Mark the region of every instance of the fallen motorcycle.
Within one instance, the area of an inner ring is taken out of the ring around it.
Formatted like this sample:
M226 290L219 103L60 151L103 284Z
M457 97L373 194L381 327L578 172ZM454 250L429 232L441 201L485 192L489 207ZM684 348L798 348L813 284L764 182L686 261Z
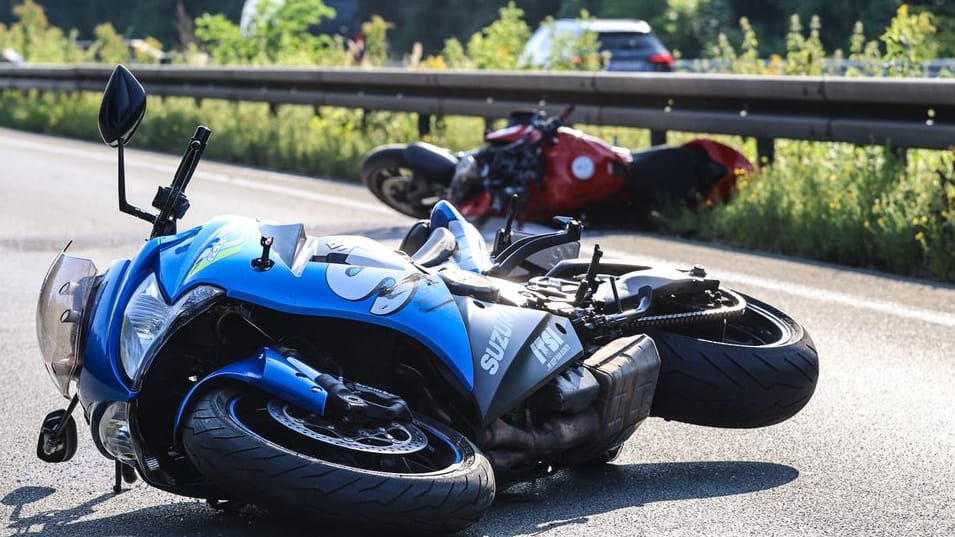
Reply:
M743 155L728 146L709 139L698 139L677 147L660 146L634 153L562 125L574 109L568 105L560 115L549 117L542 112L519 112L512 114L507 127L485 134L486 146L457 154L427 143L392 144L374 148L363 160L360 173L364 184L377 198L401 213L418 218L426 218L432 206L440 199L452 201L467 218L474 220L503 215L512 196L520 196L520 220L545 222L558 215L588 213L614 224L645 221L651 210L669 204L728 200L740 174L752 172L753 167Z
M797 413L811 397L817 380L817 352L801 325L770 305L726 288L699 266L683 271L603 259L598 247L588 259L577 259L581 226L574 218L560 218L557 231L525 236L512 231L517 204L489 250L476 228L446 200L436 203L426 220L414 224L397 251L363 236L306 236L303 224L271 224L236 216L220 217L179 233L177 223L190 207L185 193L211 133L199 126L169 187L158 188L153 213L126 202L123 151L143 117L147 96L130 71L118 65L107 84L98 123L104 142L119 149L119 209L153 224L151 236L132 259L117 260L102 272L90 260L59 254L42 284L37 314L38 339L45 367L69 406L44 418L37 445L38 458L53 463L70 460L78 443L73 411L81 405L97 450L115 462L115 491L136 478L175 494L207 499L213 506L244 501L293 515L301 523L428 533L456 530L473 523L491 504L498 485L545 475L555 469L610 461L648 415L715 427L757 427L778 423Z

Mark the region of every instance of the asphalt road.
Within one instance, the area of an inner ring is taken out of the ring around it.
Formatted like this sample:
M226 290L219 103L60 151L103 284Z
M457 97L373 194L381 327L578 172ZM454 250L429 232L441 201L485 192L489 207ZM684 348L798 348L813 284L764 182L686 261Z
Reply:
M814 338L820 352L821 376L815 397L801 413L781 425L755 430L710 429L651 419L631 438L617 462L589 472L567 472L504 492L469 535L955 535L955 287L639 234L602 232L589 237L613 253L684 265L701 262L731 286L775 304L801 321ZM81 422L79 451L71 462L50 466L35 459L36 432L44 413L64 404L41 366L34 328L36 295L49 261L72 238L74 255L90 256L103 268L114 258L131 256L149 230L146 224L117 212L115 196L115 153L104 146L0 130L0 258L3 268L0 304L0 405L6 417L0 423L0 535L189 536L328 535L251 509L238 513L215 512L198 501L177 497L137 483L118 496L111 493L112 464L98 454ZM220 213L244 214L285 222L304 221L310 233L362 233L395 243L411 221L390 211L357 186L203 162L192 186L186 226ZM139 151L127 151L130 199L146 206L157 184L167 184L178 159Z

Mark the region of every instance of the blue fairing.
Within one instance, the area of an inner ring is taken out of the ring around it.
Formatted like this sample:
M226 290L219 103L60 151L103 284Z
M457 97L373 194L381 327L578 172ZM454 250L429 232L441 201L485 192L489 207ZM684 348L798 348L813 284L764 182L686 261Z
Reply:
M79 380L79 391L84 408L89 409L89 403L104 401L128 401L136 395L130 387L133 383L126 377L119 360L119 343L122 321L122 312L139 283L155 270L160 251L160 241L150 240L144 244L134 259L116 261L104 274L100 283L85 341L83 371ZM189 236L188 231L180 236Z
M491 267L492 263L483 238L475 227L468 223L458 210L449 201L441 200L433 206L430 218L432 227L443 227L449 229L455 237L458 246L453 255L454 263L461 269L481 274Z
M121 322L120 318L114 318L115 305L129 271L130 260L120 260L114 262L104 275L100 283L90 316L91 322L85 339L83 371L79 378L78 391L83 408L89 409L91 404L100 401L127 401L134 396L124 383L118 360L110 360L106 358L118 340L118 324L114 328L111 324Z
M370 239L352 236L306 237L299 226L269 226L244 217L218 217L199 227L156 241L158 256L144 248L135 264L152 257L161 288L170 304L196 285L207 284L225 289L228 297L290 314L342 318L381 325L409 335L427 346L444 361L469 392L473 388L474 376L470 345L465 324L449 290L440 278L422 273L404 256ZM275 236L269 258L274 264L270 270L256 270L251 262L263 255L260 239L264 236Z

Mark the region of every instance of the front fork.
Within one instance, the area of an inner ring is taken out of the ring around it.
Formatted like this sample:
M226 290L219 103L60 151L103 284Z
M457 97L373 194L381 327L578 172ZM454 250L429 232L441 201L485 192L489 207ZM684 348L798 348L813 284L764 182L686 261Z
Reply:
M235 381L250 385L274 397L313 414L347 423L360 424L368 420L385 421L410 418L410 409L404 401L391 394L355 383L346 384L343 379L316 370L301 360L293 349L265 347L253 356L230 364L206 376L192 388L180 404L174 423L173 437L178 445L178 434L182 422L195 397L211 384L222 381Z

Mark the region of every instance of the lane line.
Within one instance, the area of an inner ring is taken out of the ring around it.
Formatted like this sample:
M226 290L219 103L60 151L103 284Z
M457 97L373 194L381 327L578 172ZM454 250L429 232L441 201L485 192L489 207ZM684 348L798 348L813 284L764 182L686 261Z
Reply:
M955 327L955 315L944 312L909 306L889 301L870 299L847 293L730 271L715 271L715 276L722 280L831 304L836 304L949 327ZM299 188L258 182L225 174L198 171L196 176L214 182L315 201L393 217L397 214L382 205L322 194ZM115 157L72 148L53 147L49 145L30 141L0 138L0 144L41 151L61 155L65 154L105 163L115 163ZM686 266L686 263L639 255L615 253L619 255L651 265ZM171 169L156 164L127 162L132 167L171 174ZM279 178L283 175L275 172L262 172Z
M208 181L281 195L310 200L330 205L349 208L393 217L399 214L380 203L366 202L324 194L304 189L261 182L216 172L204 171L196 170L195 177L201 181ZM22 140L0 139L1 144L62 155L68 155L104 163L115 164L116 160L115 155L108 155L71 148L52 148L45 144ZM169 174L170 179L176 168L145 162L138 162L134 159L126 159L127 167ZM263 178L284 178L282 173L262 171Z
M949 313L928 309L914 307L886 300L871 299L848 293L820 288L731 271L711 270L710 275L720 280L782 293L801 298L810 299L832 304L837 304L894 316L955 328L955 315ZM646 256L631 256L630 258L649 265L659 265L681 267L689 266L691 264Z

